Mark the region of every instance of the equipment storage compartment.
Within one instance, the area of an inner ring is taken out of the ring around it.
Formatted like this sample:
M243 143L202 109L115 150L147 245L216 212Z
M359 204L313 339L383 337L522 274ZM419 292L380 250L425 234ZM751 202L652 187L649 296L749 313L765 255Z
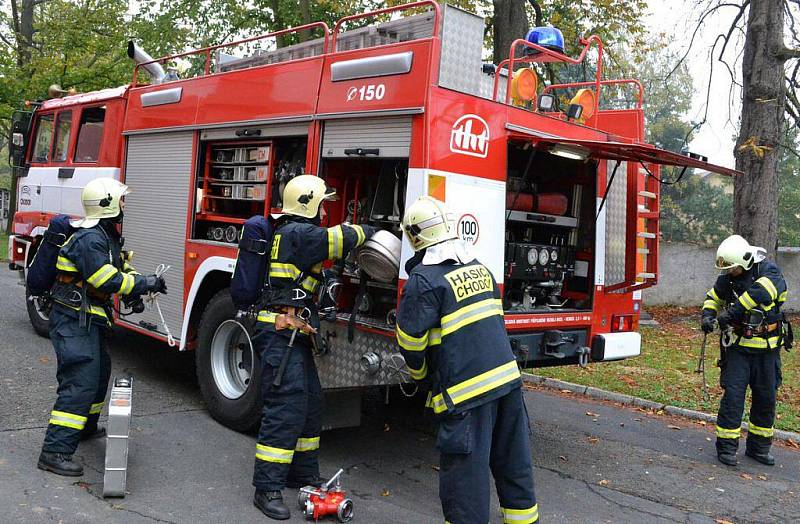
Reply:
M400 239L401 235L400 224L405 205L404 199L408 167L408 161L404 158L370 158L336 159L323 159L321 173L328 185L336 188L339 200L326 203L327 218L322 225L332 226L345 222L356 224L370 224L390 232ZM357 252L353 252L346 260L342 269L342 290L337 302L338 320L349 322L351 315L355 313L354 323L376 329L394 332L398 282L398 274L389 275L382 281L369 277L358 265Z
M590 310L592 293L591 269L595 242L595 204L597 163L568 159L518 143L509 144L506 207L506 231L504 305L507 314Z
M287 180L304 172L307 138L282 137L268 140L207 141L201 143L201 161L196 185L195 218L193 238L198 239L233 244L238 243L241 226L248 217L278 210L280 206L280 193Z

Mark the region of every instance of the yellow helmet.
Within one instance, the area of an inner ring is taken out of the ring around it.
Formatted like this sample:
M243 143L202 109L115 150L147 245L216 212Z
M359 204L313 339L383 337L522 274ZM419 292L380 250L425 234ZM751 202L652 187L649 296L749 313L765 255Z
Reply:
M738 266L745 270L749 270L754 264L765 259L766 255L766 251L762 248L750 245L748 241L739 235L731 235L720 244L717 250L717 254L715 264L715 268L722 271L731 269Z
M283 201L282 213L299 216L307 218L312 218L316 217L319 211L320 204L325 200L334 200L336 196L335 190L327 187L324 181L319 177L312 175L300 175L291 179L286 185L283 192Z
M87 228L94 227L101 219L117 217L121 211L120 200L130 192L127 186L115 179L107 177L93 179L87 183L82 192L81 199L84 211L84 218L71 221L72 227Z
M407 208L401 227L415 252L428 247L457 237L452 218L449 214L444 203L430 196L421 196Z

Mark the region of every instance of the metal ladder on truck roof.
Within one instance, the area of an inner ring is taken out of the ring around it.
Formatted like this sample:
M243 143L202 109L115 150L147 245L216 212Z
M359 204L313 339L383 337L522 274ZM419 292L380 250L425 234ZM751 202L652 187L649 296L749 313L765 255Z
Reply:
M637 195L636 246L637 257L636 266L636 284L634 289L649 287L657 283L659 224L660 184L655 176L651 176L645 168L640 166L638 170L637 186L639 189ZM657 166L651 166L651 172L657 171Z

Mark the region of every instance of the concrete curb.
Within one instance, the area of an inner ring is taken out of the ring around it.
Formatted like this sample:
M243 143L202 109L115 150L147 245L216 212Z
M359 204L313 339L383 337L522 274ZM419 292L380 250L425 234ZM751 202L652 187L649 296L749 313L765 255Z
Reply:
M698 411L664 404L628 395L608 391L600 389L527 373L522 373L523 381L529 383L534 384L561 391L566 391L595 399L615 402L625 405L660 411L673 415L714 424L716 423L716 416ZM790 441L800 445L800 433L776 429L774 433L774 438L779 440ZM742 429L748 429L747 423L742 423Z

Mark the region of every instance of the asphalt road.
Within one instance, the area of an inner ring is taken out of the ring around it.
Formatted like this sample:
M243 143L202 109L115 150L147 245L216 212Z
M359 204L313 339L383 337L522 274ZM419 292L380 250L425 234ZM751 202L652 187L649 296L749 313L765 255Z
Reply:
M238 523L267 521L252 505L251 479L255 436L237 433L221 426L207 416L191 370L192 355L167 350L146 338L119 332L111 347L115 374L131 374L136 377L127 498L102 499L103 440L83 444L76 455L87 471L83 478L71 479L42 472L35 467L48 415L55 397L55 359L49 341L35 335L27 322L23 290L14 274L1 269L0 273L0 522L123 522ZM711 523L720 518L735 523L800 522L800 453L780 446L774 450L780 466L764 467L742 456L738 468L726 468L715 461L711 428L634 409L588 401L545 390L526 391L526 400L533 423L535 476L541 519L544 523L661 522ZM324 432L322 439L322 471L331 475L339 466L346 469L345 485L355 504L355 522L425 524L443 521L438 499L434 424L417 406L404 403L386 408L378 401L366 402L362 427ZM303 522L300 512L294 509L291 522ZM285 498L293 502L296 493L286 489ZM492 522L501 522L498 512Z

